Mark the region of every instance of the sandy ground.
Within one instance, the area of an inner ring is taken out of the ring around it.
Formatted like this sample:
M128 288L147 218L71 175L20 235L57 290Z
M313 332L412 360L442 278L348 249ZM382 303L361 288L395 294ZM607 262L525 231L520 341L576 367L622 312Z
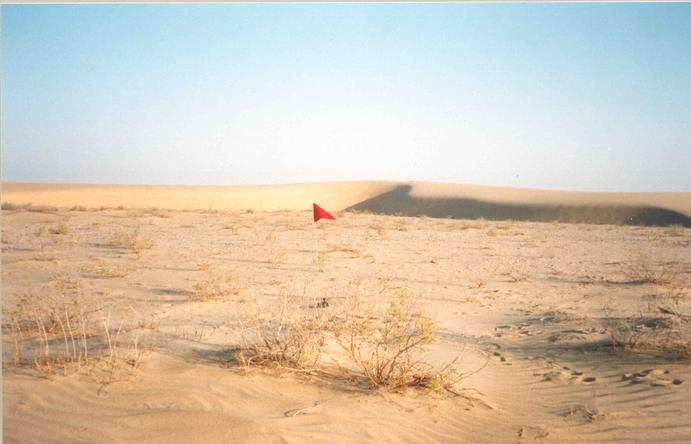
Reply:
M92 369L46 378L29 363L14 365L11 340L3 323L3 431L5 442L516 442L586 442L595 441L682 442L691 440L691 367L689 358L664 349L626 351L611 348L611 320L647 313L656 296L666 294L670 285L638 279L641 270L663 270L673 276L675 289L688 290L691 280L691 231L687 228L440 219L338 212L336 221L322 221L315 232L309 211L175 211L171 210L29 211L20 209L2 211L2 288L4 316L25 293L49 297L51 276L68 275L80 282L87 298L112 309L113 325L127 321L145 351L136 367L107 381ZM363 298L385 300L395 288L408 288L415 305L435 319L435 341L426 353L430 362L444 362L460 355L462 370L484 369L460 382L476 399L442 396L412 389L399 393L378 391L330 376L256 370L247 372L230 365L240 318L276 303L285 291L303 295L304 306L325 296L336 311L349 292L358 291ZM218 276L232 276L234 293L206 302L193 301L194 285ZM121 248L109 241L138 227L142 248ZM363 200L377 193L363 187ZM358 201L343 197L343 208Z
M629 284L624 269L644 252L659 262L674 260L689 270L689 232L672 236L663 228L455 221L344 214L334 223L319 226L319 249L328 253L321 273L312 266L314 239L308 213L167 213L165 218L128 211L3 214L3 303L29 289L39 292L51 275L63 271L81 278L89 295L107 302L128 303L143 319L153 315L158 325L149 332L156 344L133 376L105 387L80 374L43 380L27 369L6 368L4 380L4 433L8 442L43 441L85 442L102 441L270 441L433 442L513 440L524 436L545 436L544 440L681 440L691 438L689 362L609 350L602 320L606 304L631 312L656 288L651 284ZM240 375L224 367L224 353L232 342L232 311L247 309L253 298L276 299L280 288L302 282L315 285L336 303L347 282L360 277L377 294L384 285L409 287L419 304L437 319L437 353L452 355L466 353L471 367L475 346L493 356L487 368L462 383L478 390L489 407L459 399L431 399L424 395L357 392L332 381L308 381L291 375L280 378L264 374ZM235 301L189 302L193 283L203 281L208 273L233 274L241 283L242 291ZM138 227L155 245L139 254L102 246L99 242L121 227ZM686 382L677 386L635 385L621 379L624 374L650 368L669 370L669 376ZM94 261L128 273L123 277L95 277L89 270ZM71 228L68 235L35 234L37 226L53 226L61 221ZM284 412L313 405L322 402L308 416L286 417ZM595 409L606 417L593 423L582 417L581 407ZM271 232L277 237L268 250L264 241ZM272 259L274 252L285 252L285 256Z

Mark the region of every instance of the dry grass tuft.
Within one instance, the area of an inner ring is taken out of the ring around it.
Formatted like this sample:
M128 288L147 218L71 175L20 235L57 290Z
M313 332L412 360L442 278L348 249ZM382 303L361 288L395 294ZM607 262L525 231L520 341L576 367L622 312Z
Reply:
M328 319L316 310L305 311L300 308L295 298L283 293L277 306L259 308L254 316L247 321L241 322L241 342L234 355L235 360L247 368L258 367L292 371L298 371L309 372L318 370L318 364L326 339Z
M236 296L240 294L241 288L236 277L230 275L221 277L209 273L207 277L202 281L198 282L193 285L192 292L190 299L197 302L203 302L224 299L232 296Z
M386 227L382 225L375 227L376 232L380 239L385 240L389 239L389 229Z
M686 229L683 225L679 224L676 224L669 226L667 232L668 235L674 237L682 237L686 235Z
M55 213L60 210L56 207L47 206L41 205L34 205L30 203L26 204L16 204L5 202L3 202L1 206L2 210L13 211L22 211L44 213Z
M678 275L671 275L663 287L661 284L644 307L640 307L637 314L632 316L616 317L609 316L609 307L605 308L607 315L605 324L609 332L613 348L633 352L637 351L644 352L671 354L676 356L691 357L691 298L687 287L683 283Z
M47 295L39 295L33 292L26 292L14 306L5 312L3 330L12 340L12 356L13 364L18 367L31 365L41 375L47 378L53 378L59 370L64 375L81 371L93 376L97 376L99 382L106 384L113 382L119 378L119 371L127 367L136 367L141 355L138 338L132 339L131 346L124 353L120 346L124 322L122 321L115 332L110 326L110 314L104 316L104 309L95 305L85 294L81 281L70 275L57 275L52 278Z
M102 261L99 261L94 264L87 266L82 269L83 272L89 275L94 276L101 278L121 278L125 277L129 274L129 270L115 264L108 264Z
M139 226L132 229L121 228L114 233L108 245L117 248L129 249L137 252L153 248L153 242L141 234Z
M69 227L64 223L59 223L49 229L49 233L55 235L66 235L70 233L71 231Z

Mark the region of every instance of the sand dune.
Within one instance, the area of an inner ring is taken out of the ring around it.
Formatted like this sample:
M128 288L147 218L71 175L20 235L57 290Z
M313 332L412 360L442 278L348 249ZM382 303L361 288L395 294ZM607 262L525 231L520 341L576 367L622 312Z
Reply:
M3 183L3 203L44 205L60 207L81 206L92 208L105 207L192 209L243 209L265 211L292 210L309 210L315 201L334 211L345 209L391 215L421 216L469 219L547 221L663 226L675 224L691 227L691 193L608 193L574 192L420 182L403 183L369 181L256 186L146 186L124 185L61 185L57 184Z
M316 201L327 207L335 210L342 209L392 189L396 184L389 182L346 182L253 186L165 186L109 185L46 184L4 182L2 191L4 203L44 205L59 207L84 206L90 208L111 207L184 209L253 210L261 211L302 210L311 210L312 202Z
M534 190L423 183L419 183L402 185L352 206L347 210L364 211L380 214L413 216L446 217L462 219L515 220L527 221L640 225L655 226L664 226L676 224L691 228L691 193L592 193Z

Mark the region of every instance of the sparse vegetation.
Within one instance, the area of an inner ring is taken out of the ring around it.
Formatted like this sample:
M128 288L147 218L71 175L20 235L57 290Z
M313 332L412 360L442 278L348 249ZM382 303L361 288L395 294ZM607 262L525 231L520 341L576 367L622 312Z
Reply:
M219 276L209 273L205 279L193 285L191 296L191 300L199 302L203 302L222 299L240 294L241 289L236 278L233 275Z
M49 232L54 235L66 235L70 233L71 231L69 227L64 223L59 223L49 229Z
M664 285L672 284L674 280L678 275L677 262L655 262L649 256L641 255L629 264L625 272L629 280L634 283Z
M28 292L21 296L15 305L5 312L3 329L12 339L12 357L15 366L32 365L43 377L52 378L59 370L64 375L84 370L88 375L97 376L99 383L108 384L117 379L119 370L129 367L136 367L141 356L138 337L134 337L129 348L124 352L120 346L120 341L124 320L114 333L109 325L110 314L105 315L103 307L96 306L91 299L86 297L81 281L69 275L55 275L47 289L48 295L40 295L34 292Z
M387 240L389 237L389 229L382 225L378 225L375 229L379 238L383 240Z
M264 367L311 373L323 373L325 364L322 359L325 349L331 349L330 357L336 361L341 376L353 381L364 380L371 388L397 391L407 387L421 388L441 393L460 394L458 383L470 374L460 373L455 366L456 360L437 368L423 360L422 354L430 343L434 341L432 319L412 309L411 299L407 291L400 288L386 310L382 311L373 306L362 304L357 292L346 303L333 308L325 299L306 308L300 306L294 298L283 295L278 309L259 309L256 316L249 321L241 322L243 329L241 344L235 351L235 360L246 367ZM342 352L340 358L333 354L334 347Z
M121 228L114 233L109 243L110 246L118 248L129 249L137 252L153 248L153 241L150 239L142 235L139 227L132 228L134 229Z
M606 325L611 338L612 346L627 351L636 351L671 354L678 356L691 356L691 298L688 292L688 288L681 283L678 275L670 275L670 279L665 281L666 285L660 285L656 292L652 295L649 302L639 309L638 313L632 316L616 317L611 316L608 309Z
M265 367L284 370L317 371L319 361L325 342L328 330L327 319L315 310L307 311L302 310L295 298L283 293L277 307L268 307L258 308L256 315L247 321L241 322L241 344L235 351L235 360L247 368L252 367Z
M26 204L16 204L7 202L3 202L1 206L2 210L13 211L22 211L42 213L54 213L59 211L58 208L49 206L39 205L34 205L30 203Z
M99 261L83 268L83 272L92 276L103 278L120 278L125 277L129 274L129 270L115 264L108 264L102 261Z
M337 342L346 353L350 361L373 388L385 388L391 390L399 390L406 387L418 387L440 392L458 393L456 386L466 375L459 372L454 366L455 360L438 369L421 359L421 354L434 340L432 319L420 312L412 308L410 295L406 289L398 289L387 309L382 312L373 307L365 307L358 297L351 298L350 303L341 316L334 331Z
M670 226L669 225L667 232L669 236L676 237L680 237L685 236L686 232L686 228L683 225L679 224L675 224Z

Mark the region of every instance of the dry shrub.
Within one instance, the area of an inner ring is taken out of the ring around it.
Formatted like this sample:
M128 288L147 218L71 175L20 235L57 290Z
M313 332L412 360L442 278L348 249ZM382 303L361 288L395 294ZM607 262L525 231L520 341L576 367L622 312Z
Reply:
M316 371L328 330L328 320L320 311L313 309L306 311L300 307L297 300L284 292L281 296L278 304L267 307L258 307L255 315L247 321L241 321L241 344L235 351L235 360L246 367L264 367L287 370Z
M115 264L108 264L102 261L98 261L94 264L90 265L83 268L83 272L89 275L98 277L103 278L120 278L125 277L129 274L129 270L123 267L119 266Z
M80 280L68 275L57 275L52 278L47 295L38 295L32 292L25 293L14 306L5 312L3 329L12 339L12 360L15 366L31 365L44 377L52 378L59 369L65 375L83 370L90 375L97 375L99 382L106 384L115 381L120 369L127 367L136 367L141 355L137 336L131 340L132 346L123 353L120 343L124 322L120 323L117 331L113 332L110 325L110 314L104 315L105 309L97 306L86 296Z
M633 261L631 261L627 266L624 272L628 279L634 283L647 284L645 283L660 285L671 285L680 280L681 273L679 269L679 263L675 261L663 261L655 260L649 255L640 253Z
M197 262L197 269L200 271L208 271L211 269L211 265L208 261L204 260Z
M170 218L171 216L169 212L165 210L155 207L147 210L147 212L150 216L154 217L163 218Z
M66 235L70 233L71 231L69 227L64 223L59 223L49 229L49 232L54 235Z
M279 266L280 264L284 264L286 261L287 256L287 252L283 251L272 251L268 261L274 268Z
M1 207L2 210L13 211L18 209L20 207L16 204L15 204L7 202L2 202Z
M607 316L607 327L611 336L612 346L623 350L671 354L679 356L691 356L691 297L689 297L688 285L684 278L684 272L680 267L681 263L673 261L654 261L649 255L639 254L637 259L630 263L625 272L632 283L655 284L655 290L648 303L639 307L636 315L615 318Z
M277 306L263 307L248 321L239 321L242 325L241 343L235 350L235 360L246 367L274 368L305 373L326 373L325 360L326 350L338 369L338 376L353 381L365 381L373 389L400 390L411 387L449 394L460 394L457 384L470 373L460 373L455 366L456 360L437 368L422 359L427 345L433 342L433 322L429 317L413 309L407 290L400 290L383 311L375 305L362 303L357 291L343 304L329 304L326 299L302 308L296 299L283 294Z
M674 237L678 237L685 236L686 232L686 228L683 225L679 224L675 224L670 226L669 225L667 232L668 235Z
M380 239L385 240L389 239L389 229L386 227L382 225L375 227L375 229Z
M363 305L358 297L351 298L348 308L344 311L335 331L336 340L356 368L366 379L372 388L385 388L391 390L399 390L406 387L418 387L440 392L458 393L455 387L466 375L457 371L454 360L438 369L421 359L421 355L434 340L432 319L421 312L412 309L410 294L404 289L399 289L385 311L379 312L375 307Z
M647 352L671 354L677 356L691 356L691 299L687 288L677 283L673 283L659 289L651 298L650 302L639 308L638 314L618 318L607 316L606 326L609 332L613 347L632 352Z
M7 202L3 202L1 206L2 210L15 211L23 211L45 213L54 213L59 211L58 208L49 206L39 205L34 205L30 203L26 204L15 204Z
M132 229L122 228L115 232L108 244L113 247L128 249L138 252L144 250L150 249L154 246L152 240L143 236L140 231L139 226Z
M236 277L231 275L223 276L219 276L209 273L205 279L193 285L191 297L191 301L203 302L222 299L232 296L236 296L241 293L241 288Z

